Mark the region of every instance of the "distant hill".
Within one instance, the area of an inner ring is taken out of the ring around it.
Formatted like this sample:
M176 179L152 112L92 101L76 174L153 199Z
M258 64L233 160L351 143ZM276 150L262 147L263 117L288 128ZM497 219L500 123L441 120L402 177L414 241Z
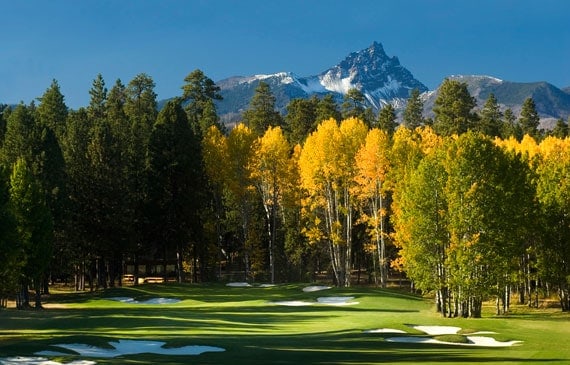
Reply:
M504 81L493 77L474 75L476 76L457 75L449 77L467 84L469 92L477 101L477 108L481 108L491 93L494 94L503 111L508 108L513 110L514 114L518 116L522 107L524 100L529 97L532 97L535 103L537 111L541 117L542 128L550 128L557 119L562 119L567 120L570 115L570 94L546 82L521 83L517 82ZM433 105L438 94L437 88L435 91L424 93L424 112L429 116L433 115L432 111Z

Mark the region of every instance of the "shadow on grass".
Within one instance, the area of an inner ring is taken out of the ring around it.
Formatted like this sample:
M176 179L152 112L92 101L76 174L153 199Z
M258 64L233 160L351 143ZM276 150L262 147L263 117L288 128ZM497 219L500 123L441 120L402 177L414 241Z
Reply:
M216 335L149 337L136 337L111 339L107 337L87 336L67 336L54 339L36 341L31 343L8 346L4 344L0 345L0 353L11 356L30 354L36 351L49 349L51 345L66 343L83 343L103 347L102 341L111 341L120 339L155 340L165 341L168 347L179 347L191 345L217 346L226 349L221 353L207 353L197 356L174 356L143 354L133 355L103 360L109 364L141 363L166 364L184 364L189 363L214 364L348 364L397 363L451 363L459 364L492 363L562 363L567 360L558 357L528 359L516 348L511 350L484 348L465 349L452 346L438 345L404 344L385 342L382 337L370 337L354 331L331 331L322 333L291 335L246 335L242 336ZM78 359L72 356L68 359Z
M218 302L247 301L263 299L274 301L288 299L292 300L300 298L314 298L322 296L340 295L361 296L379 296L386 298L411 300L419 302L423 301L422 297L397 290L370 288L365 287L359 288L333 288L326 290L308 293L302 292L302 288L308 285L292 284L264 288L258 287L228 287L223 284L182 284L169 283L165 284L145 284L137 286L118 287L99 291L78 293L59 293L51 296L49 301L64 303L83 303L95 299L124 296L134 297L140 300L148 299L159 296L177 298L183 300L193 300L205 302Z

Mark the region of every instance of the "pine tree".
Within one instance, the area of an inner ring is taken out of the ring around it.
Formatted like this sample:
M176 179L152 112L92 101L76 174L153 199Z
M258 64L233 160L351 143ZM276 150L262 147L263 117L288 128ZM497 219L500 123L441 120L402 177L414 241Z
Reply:
M365 103L365 96L359 89L353 88L347 91L343 98L343 102L341 106L341 115L343 119L347 119L353 117L358 118L364 121Z
M554 136L558 138L563 139L567 137L568 135L568 126L564 120L562 119L558 119L555 126L551 132L550 135Z
M263 135L270 125L272 127L281 126L282 122L282 118L278 111L275 110L275 98L270 89L269 85L262 81L260 81L250 102L249 108L243 113L243 122L249 128L258 136Z
M423 103L420 97L420 91L415 87L411 92L410 96L407 102L406 107L403 114L403 124L406 128L413 129L417 128L425 123L423 116Z
M396 121L396 115L395 110L391 104L386 104L380 111L378 117L378 128L386 132L389 136L393 135L395 130L398 125Z
M527 134L536 139L540 137L538 129L540 118L537 111L536 112L536 107L533 99L529 97L523 103L519 119L519 123L522 129L523 134Z
M8 298L13 296L17 292L18 284L18 280L21 276L23 267L25 263L25 258L22 245L18 238L16 222L15 218L10 208L10 189L8 172L4 167L0 167L0 309L6 307Z
M184 78L185 83L182 87L183 93L182 98L183 102L187 103L185 108L190 122L195 128L195 133L199 132L202 136L211 125L216 125L220 129L219 121L216 114L214 101L223 99L220 93L220 88L200 70L196 69ZM217 117L213 118L214 114Z
M51 257L53 237L53 224L51 215L45 202L41 187L34 178L24 159L19 159L14 165L10 181L10 205L17 223L18 236L23 248L25 256L25 264L23 273L22 290L18 303L18 309L29 305L26 294L29 283L33 283L35 290L35 305L37 309L41 308L41 288Z
M24 157L30 160L32 151L31 144L31 136L33 132L35 121L33 114L28 107L23 104L19 104L10 114L7 120L6 132L2 150L0 157L4 165L10 168L20 157Z
M38 121L45 126L53 130L59 140L64 133L65 124L68 112L68 109L64 101L64 97L60 90L58 82L54 79L49 87L43 95L39 98L40 104L37 108Z
M317 108L319 101L315 96L310 99L293 99L287 106L287 113L285 117L285 132L290 143L294 145L303 143L306 138L313 130L316 118Z
M183 254L186 250L189 242L193 241L195 245L201 242L201 225L199 220L203 190L202 175L202 159L200 153L200 142L191 129L186 114L177 98L168 102L159 114L151 135L148 153L149 201L152 214L151 219L153 226L153 238L157 247L162 249L158 252L174 251L177 255L177 269L179 282L183 281Z
M500 131L501 131L501 136L504 140L512 137L517 139L519 141L522 139L523 135L520 125L516 122L516 118L514 114L510 108L507 108L504 113Z
M493 93L490 93L480 113L480 119L476 126L473 130L479 131L484 134L491 137L495 137L500 135L501 123L503 116L501 112L496 98Z
M473 128L476 115L471 111L476 105L476 100L468 93L467 84L456 80L449 79L445 79L439 89L439 93L433 109L435 116L434 128L439 135L448 136L455 134L459 135Z
M314 131L320 123L326 120L332 119L340 121L341 115L336 102L331 94L326 94L323 98L319 100L316 110L316 117L315 122L312 128Z
M94 120L100 120L105 118L106 113L107 91L104 80L101 74L98 74L96 78L93 80L92 87L89 91L90 97L90 103L87 109L90 118Z

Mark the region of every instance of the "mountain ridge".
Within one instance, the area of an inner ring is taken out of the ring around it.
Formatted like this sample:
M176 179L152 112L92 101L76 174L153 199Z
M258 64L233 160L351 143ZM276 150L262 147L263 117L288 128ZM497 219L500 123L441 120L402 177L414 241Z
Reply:
M246 76L233 76L215 82L221 89L220 93L224 99L215 103L223 123L231 123L241 119L241 113L246 110L260 80L267 83L276 99L276 108L284 115L288 103L295 98L307 98L315 95L319 97L330 94L340 103L348 90L354 87L362 92L367 102L376 112L387 104L392 104L399 112L404 108L410 91L415 88L422 92L426 116L433 116L432 107L438 92L439 84L436 89L430 90L399 62L398 56L387 56L381 43L375 41L368 48L351 53L335 65L315 75L302 77L292 72L283 71L272 74L261 74ZM543 119L567 119L570 115L570 87L561 89L545 81L529 82L506 81L490 75L451 75L447 77L467 83L469 92L477 99L477 108L481 108L490 93L494 94L503 110L510 107L517 116L524 101L528 96L533 98L539 114Z
M337 64L316 75L301 77L291 72L280 72L267 75L263 74L248 76L234 76L215 82L221 89L220 93L224 99L216 103L223 121L225 116L230 115L230 119L234 119L247 108L256 88L260 81L268 83L276 99L276 108L283 113L286 106L290 100L300 97L305 98L315 95L320 96L332 94L339 102L349 89L355 88L361 91L369 104L377 111L384 105L389 103L400 104L409 97L410 90L417 88L421 91L428 91L427 87L413 76L411 72L401 65L397 56L389 57L380 43L374 41L371 46L363 50L351 53Z

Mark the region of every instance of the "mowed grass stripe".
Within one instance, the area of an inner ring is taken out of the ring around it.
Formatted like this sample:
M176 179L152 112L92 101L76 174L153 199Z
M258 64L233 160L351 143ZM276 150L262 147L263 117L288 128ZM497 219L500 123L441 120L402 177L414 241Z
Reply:
M255 364L280 363L315 364L434 363L502 363L523 364L549 362L554 363L570 362L570 317L555 310L540 311L515 308L515 313L507 317L495 317L490 306L482 319L445 319L434 313L432 301L397 291L372 288L338 288L308 293L302 291L303 285L286 285L267 288L232 288L221 285L194 285L162 284L112 289L95 293L53 293L48 302L65 307L40 311L0 310L0 357L23 355L28 356L61 343L84 343L108 347L108 342L123 339L137 339L166 342L167 346L178 347L197 345L223 347L226 351L222 353L206 353L194 356L171 356L146 354L130 355L124 358L96 359L98 364L148 363ZM473 331L495 331L492 337L500 341L521 340L523 345L506 348L462 348L449 345L405 344L384 341L394 334L367 334L362 331L379 328L392 328L406 331L408 335L425 336L410 325L431 325L455 326ZM294 300L316 302L318 297L352 296L360 304L348 306L333 306L318 304L302 307L278 306L273 302ZM156 305L125 303L108 300L112 297L130 297L140 300L155 298L178 298L180 303ZM57 360L66 361L77 360L78 356L63 356Z

